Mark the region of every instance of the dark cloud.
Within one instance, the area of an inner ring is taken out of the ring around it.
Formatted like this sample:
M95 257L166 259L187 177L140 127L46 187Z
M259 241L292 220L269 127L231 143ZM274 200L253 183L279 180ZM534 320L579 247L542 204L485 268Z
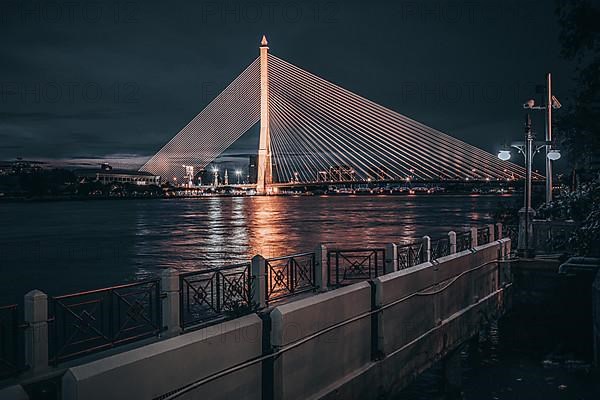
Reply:
M115 110L98 110L96 111L90 111L66 113L54 112L0 112L0 120L4 122L27 122L42 121L65 120L83 120L81 121L92 120L107 119L111 120L121 118L126 118L135 115L146 115L142 111L128 112L122 112Z
M564 104L571 88L571 67L560 59L554 3L546 0L492 2L487 0L371 1L271 1L267 2L227 1L97 1L89 2L25 0L1 2L0 34L3 38L3 56L0 65L0 159L23 157L68 158L80 153L101 158L119 152L149 157L173 136L257 56L260 34L268 33L272 53L348 89L445 132L492 152L506 138L517 138L522 132L522 102L533 95L535 84L543 83L545 72L555 73L556 91ZM230 150L229 155L250 152L256 137L256 129ZM541 129L542 119L535 121Z

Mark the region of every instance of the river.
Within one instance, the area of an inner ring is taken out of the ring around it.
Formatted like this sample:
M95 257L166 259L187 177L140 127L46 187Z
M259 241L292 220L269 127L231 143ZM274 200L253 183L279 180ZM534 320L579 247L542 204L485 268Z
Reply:
M494 211L501 205L515 204L519 196L449 195L419 195L415 196L338 196L212 197L185 199L62 201L56 202L0 203L0 270L2 278L0 289L0 305L20 301L27 291L37 288L51 295L57 295L104 287L154 276L163 268L171 267L186 271L219 266L246 260L257 254L272 257L312 250L319 242L334 242L349 246L366 246L408 241L428 234L435 238L451 230L464 230L471 226L492 222Z

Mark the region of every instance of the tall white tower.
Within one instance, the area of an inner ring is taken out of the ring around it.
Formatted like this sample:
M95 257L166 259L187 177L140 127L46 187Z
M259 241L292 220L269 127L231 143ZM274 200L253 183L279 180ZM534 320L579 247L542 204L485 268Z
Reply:
M269 187L272 182L272 172L271 163L270 140L269 113L269 92L268 69L268 42L265 35L263 35L260 47L260 88L261 92L260 105L261 109L260 120L260 133L257 166L258 173L257 180L257 194L266 194L270 191Z

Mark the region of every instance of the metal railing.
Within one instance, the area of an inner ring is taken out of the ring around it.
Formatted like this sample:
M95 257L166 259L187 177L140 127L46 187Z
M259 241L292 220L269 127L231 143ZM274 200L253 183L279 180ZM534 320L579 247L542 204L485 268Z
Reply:
M250 262L212 269L179 274L180 300L180 323L183 330L192 326L216 322L251 313L253 309L252 304L252 280Z
M315 289L316 285L315 277L316 273L315 268L315 253L311 252L267 259L265 262L266 280L266 290L265 294L267 303L290 296Z
M424 252L423 243L413 243L411 244L403 245L399 245L397 249L397 253L398 269L402 270L403 269L409 268L424 262L425 257Z
M433 239L431 242L431 260L435 260L442 257L450 255L450 240L447 235L437 239Z
M573 221L547 220L532 220L532 226L533 246L538 253L552 254L561 252L570 253L574 252L573 244L570 240L577 228L577 224Z
M0 379L7 378L17 374L20 370L19 365L19 330L18 307L15 303L11 305L0 307Z
M465 231L456 234L456 244L457 250L455 251L460 252L472 248L472 242L471 231Z
M161 321L160 287L159 280L157 279L56 297L50 298L50 338L49 349L50 361L55 364L74 358L158 335L162 328Z
M477 245L479 246L490 243L490 236L491 238L489 226L485 226L483 227L477 228Z
M342 286L377 277L384 274L385 253L385 249L381 248L363 249L337 249L328 251L327 255L328 281L328 286Z

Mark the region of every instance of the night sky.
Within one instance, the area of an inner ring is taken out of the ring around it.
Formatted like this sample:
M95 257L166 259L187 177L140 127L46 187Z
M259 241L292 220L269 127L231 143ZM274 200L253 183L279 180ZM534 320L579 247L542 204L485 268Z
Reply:
M83 163L106 159L113 163L137 167L166 143L257 56L261 34L267 34L271 53L387 107L491 152L495 152L503 142L521 139L524 111L521 104L535 95L535 84L543 84L546 71L554 73L555 95L567 105L573 88L573 66L561 60L554 1L346 1L271 1L263 3L248 1L90 1L1 1L0 6L2 50L0 65L0 161L19 157ZM231 153L252 151L257 134L246 135ZM543 116L535 115L534 127L543 136Z

